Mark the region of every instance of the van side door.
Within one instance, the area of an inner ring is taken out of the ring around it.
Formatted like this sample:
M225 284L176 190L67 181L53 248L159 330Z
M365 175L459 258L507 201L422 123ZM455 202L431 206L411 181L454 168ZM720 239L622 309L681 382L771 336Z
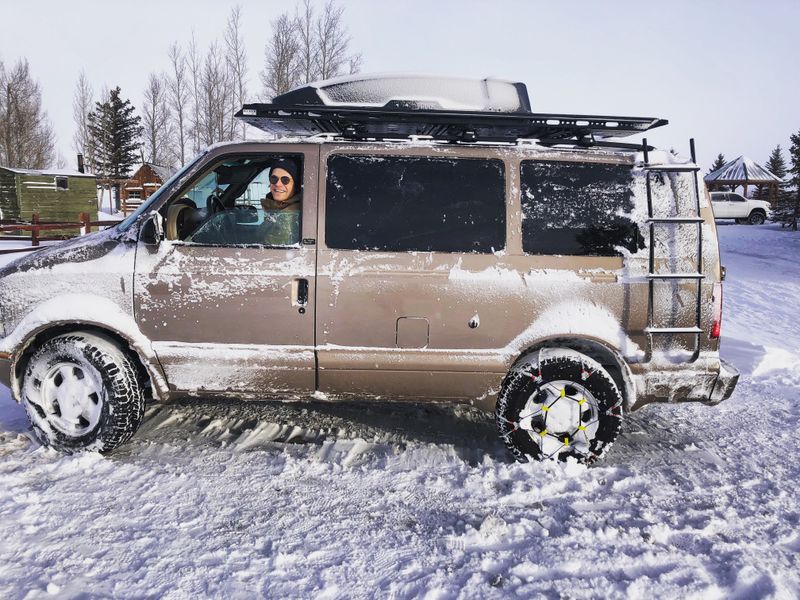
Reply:
M508 285L495 286L498 266L502 266L507 231L506 198L510 184L504 159L479 148L410 148L404 144L387 145L348 147L323 146L320 163L322 190L319 222L317 342L320 391L338 394L417 398L475 398L500 381L507 368L501 347L516 334L506 312L514 305L509 299L524 292L521 277L509 278Z
M134 288L135 315L140 329L148 337L163 368L171 391L182 393L220 393L265 395L314 392L316 366L314 352L315 247L302 241L315 236L318 157L318 146L308 145L247 144L213 150L197 174L157 208L166 221L167 238L156 246L138 242ZM287 157L298 165L300 182L295 182L300 201L294 214L281 213L275 217L262 200L270 191L269 181L272 161Z

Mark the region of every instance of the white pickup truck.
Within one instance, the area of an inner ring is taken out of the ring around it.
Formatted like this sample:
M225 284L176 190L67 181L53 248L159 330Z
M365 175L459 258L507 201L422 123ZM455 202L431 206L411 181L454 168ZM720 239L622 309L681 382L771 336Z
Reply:
M715 219L735 219L737 223L762 224L765 222L770 213L770 204L765 201L745 198L740 194L729 192L710 192L713 209Z

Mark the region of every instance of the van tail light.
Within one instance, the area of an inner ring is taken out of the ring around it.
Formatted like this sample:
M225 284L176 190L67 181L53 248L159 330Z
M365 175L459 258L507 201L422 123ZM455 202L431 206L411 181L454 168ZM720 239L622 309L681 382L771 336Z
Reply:
M722 306L723 298L722 283L715 283L713 289L712 301L713 303L713 318L710 336L711 339L720 339L722 316Z

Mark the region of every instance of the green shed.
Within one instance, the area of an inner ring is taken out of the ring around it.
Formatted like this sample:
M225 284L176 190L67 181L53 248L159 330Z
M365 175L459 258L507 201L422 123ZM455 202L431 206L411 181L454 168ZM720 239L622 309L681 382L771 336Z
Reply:
M97 192L95 175L67 170L31 170L6 167L0 167L0 220L18 220L29 221L33 213L38 213L41 221L63 221L76 222L81 212L89 212L91 220L97 220Z

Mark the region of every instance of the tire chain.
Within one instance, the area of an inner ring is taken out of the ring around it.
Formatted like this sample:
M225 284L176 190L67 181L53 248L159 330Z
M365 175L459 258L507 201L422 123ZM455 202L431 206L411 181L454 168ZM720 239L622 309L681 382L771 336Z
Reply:
M505 445L518 462L529 462L533 457L523 452L516 446L511 438L512 430L508 421L503 415L507 414L509 402L513 399L512 390L520 379L530 378L534 372L540 371L542 363L549 364L575 360L575 356L571 354L555 355L541 358L532 352L522 356L510 370L503 381L495 412L495 420L502 439ZM623 401L616 384L598 362L597 367L592 373L603 377L617 393L617 401L605 409L605 414L617 417L617 424L614 429L614 438L618 434L621 427L622 409ZM587 465L591 464L602 457L611 445L611 443L605 443L598 453L587 456L582 462ZM581 363L586 369L586 357L581 357Z

